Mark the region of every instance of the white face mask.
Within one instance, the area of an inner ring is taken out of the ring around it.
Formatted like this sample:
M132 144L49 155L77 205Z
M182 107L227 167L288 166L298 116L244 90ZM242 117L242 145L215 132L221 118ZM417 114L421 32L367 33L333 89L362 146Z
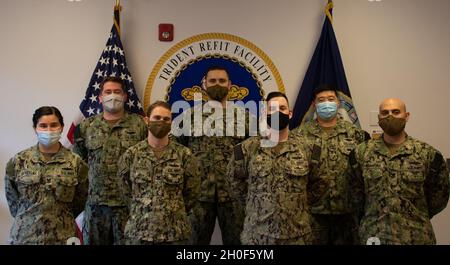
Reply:
M104 110L110 113L115 113L121 111L124 107L124 96L112 93L110 94L105 96L104 95L102 104Z

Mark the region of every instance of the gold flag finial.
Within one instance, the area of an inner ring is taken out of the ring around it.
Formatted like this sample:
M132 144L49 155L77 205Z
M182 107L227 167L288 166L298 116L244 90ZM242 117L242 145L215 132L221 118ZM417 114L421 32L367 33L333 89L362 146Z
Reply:
M332 0L328 0L328 2L325 9L325 13L328 18L332 24L333 20L332 16L331 11L333 8L333 2Z
M121 34L120 23L120 13L122 9L121 5L120 4L120 0L116 0L116 3L114 7L114 15L113 19L114 21L114 25L120 37Z
M121 11L122 8L120 4L120 0L116 0L115 9L116 10Z

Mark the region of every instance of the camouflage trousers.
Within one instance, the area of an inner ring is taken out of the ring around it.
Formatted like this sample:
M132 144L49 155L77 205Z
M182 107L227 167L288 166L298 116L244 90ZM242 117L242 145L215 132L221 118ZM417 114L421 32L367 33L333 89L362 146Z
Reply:
M128 245L188 245L188 240L175 241L169 242L160 242L156 243L151 241L147 241L134 238L126 238L125 240L125 244Z
M124 231L126 223L128 219L128 211L127 207L117 206L119 207L112 207L104 205L92 205L86 204L84 215L85 219L83 227L83 240L85 245L121 245L125 243L124 236Z
M356 218L353 214L341 214L337 215L319 214L312 214L312 227L314 239L314 244L319 245L352 245L358 243L358 227L357 223Z
M311 245L313 241L313 236L310 234L302 235L304 236L288 239L282 239L271 237L266 235L262 235L253 233L243 233L241 238L242 244L247 245Z
M209 245L213 234L216 222L216 217L218 220L222 236L222 241L224 245L240 245L240 237L243 227L244 215L242 211L238 210L237 206L235 202L223 202L221 203L217 202L198 202L196 206L193 210L193 214L191 216L192 233L190 243L197 245Z

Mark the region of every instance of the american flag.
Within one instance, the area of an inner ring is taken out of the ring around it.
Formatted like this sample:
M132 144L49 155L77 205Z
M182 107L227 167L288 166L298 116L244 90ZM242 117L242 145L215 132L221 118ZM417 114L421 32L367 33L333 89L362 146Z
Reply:
M67 135L67 141L63 144L68 147L74 144L74 132L77 125L84 119L102 112L102 106L99 100L100 88L100 84L105 77L112 76L120 77L124 81L126 90L128 95L128 102L125 103L125 110L143 115L143 109L139 99L136 93L131 75L127 67L122 43L120 37L120 13L121 7L118 1L114 8L114 22L108 39L105 47L98 61L89 83L84 98L80 104L79 109L80 111L72 123Z

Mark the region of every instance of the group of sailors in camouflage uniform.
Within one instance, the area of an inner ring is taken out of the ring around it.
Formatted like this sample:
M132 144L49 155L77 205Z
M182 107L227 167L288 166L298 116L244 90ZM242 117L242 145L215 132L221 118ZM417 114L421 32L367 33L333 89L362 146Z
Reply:
M127 96L122 79L108 76L100 85L103 112L82 121L75 131L75 142L73 153L59 143L64 124L60 110L46 105L36 110L32 120L38 143L12 157L6 166L5 189L10 211L14 219L10 234L11 244L63 244L77 233L74 218L84 211L83 238L84 244L98 245L119 244L190 244L205 245L210 243L217 217L221 231L223 243L227 245L258 244L338 245L377 242L383 244L436 244L430 219L446 207L449 197L449 173L442 154L433 147L406 134L405 127L409 117L405 104L399 99L387 98L379 106L379 124L384 132L378 139L371 139L367 133L341 118L338 112L340 103L338 92L332 85L322 85L315 89L312 103L317 117L290 132L288 125L292 115L286 95L280 92L270 92L265 99L267 107L260 115L265 123L264 135L251 136L249 121L252 115L245 111L246 118L243 124L220 114L213 119L223 130L244 128L245 134L219 135L203 130L196 134L196 122L187 126L189 133L173 136L171 105L159 100L150 105L144 118L123 110ZM232 83L226 68L216 66L207 70L202 85L209 98L205 104L217 108L227 108L227 95ZM209 114L202 114L200 122L211 121ZM194 116L195 106L182 115Z

